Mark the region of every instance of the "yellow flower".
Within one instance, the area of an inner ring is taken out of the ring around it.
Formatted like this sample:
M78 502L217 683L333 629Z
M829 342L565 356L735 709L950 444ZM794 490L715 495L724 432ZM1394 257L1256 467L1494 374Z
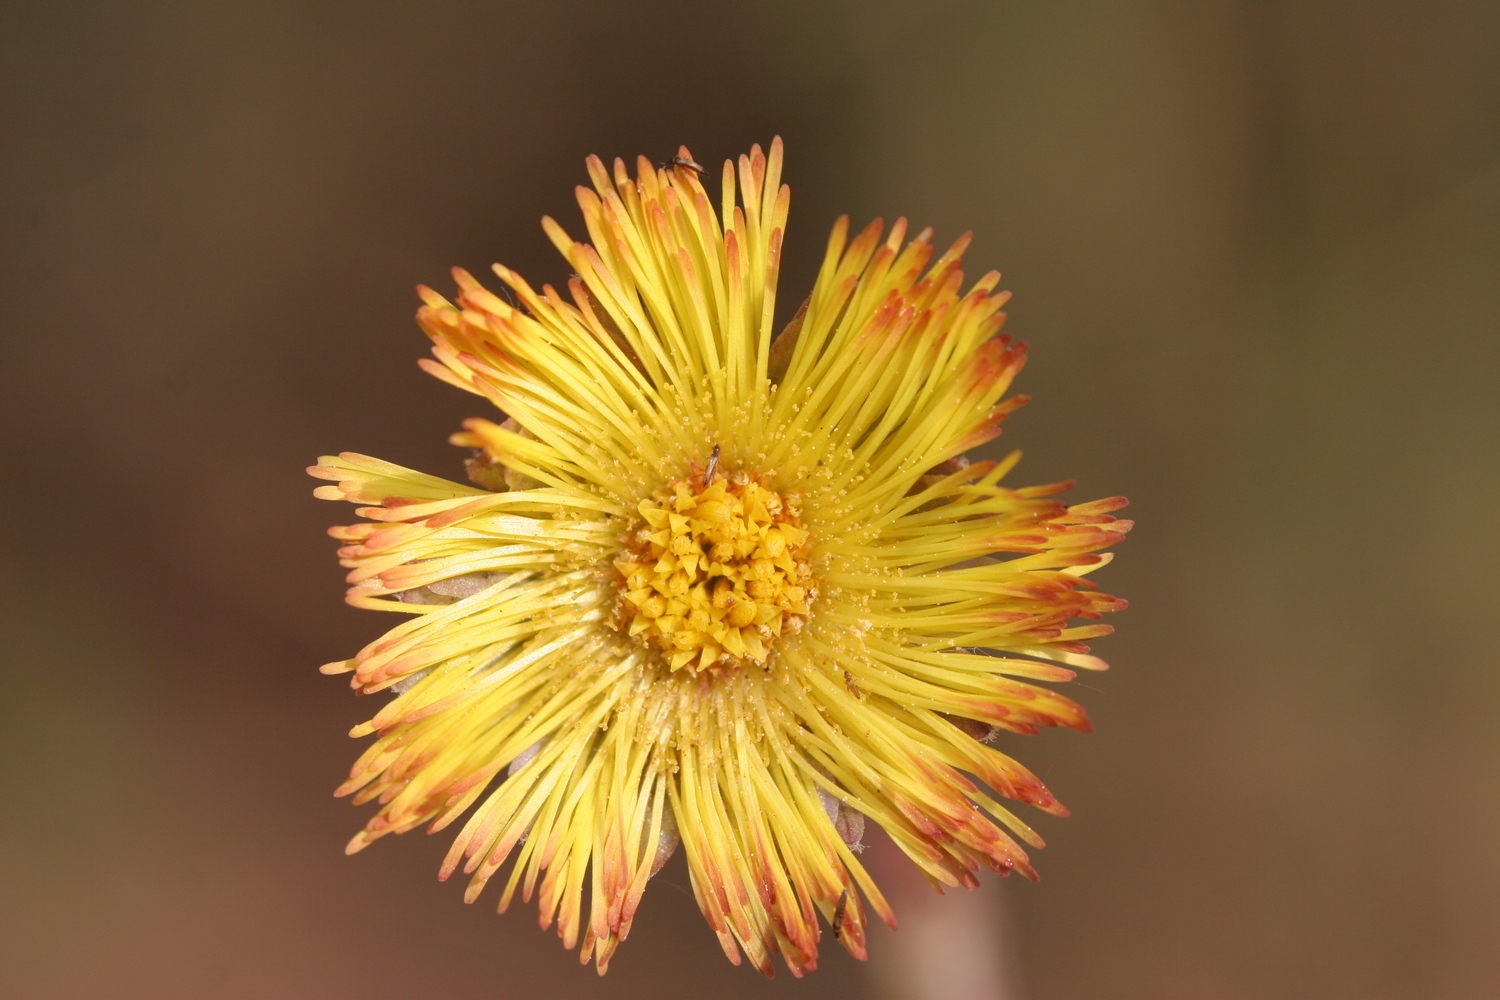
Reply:
M664 168L587 161L593 187L576 190L590 242L575 242L550 218L542 226L574 272L565 295L496 265L505 299L458 270L456 303L422 287L418 321L434 343L429 373L493 402L508 418L469 420L453 443L475 449L466 486L351 453L321 459L317 497L357 502L363 523L334 529L354 605L412 616L329 673L350 672L357 692L395 694L352 736L376 735L339 792L382 805L348 849L425 824L437 831L468 815L440 871L469 874L468 902L510 861L498 905L538 896L541 921L603 970L630 928L647 881L681 841L698 904L732 962L744 955L768 976L778 952L795 975L815 967L822 920L851 953L864 958L867 906L894 927L895 916L857 857L865 817L879 824L935 885L975 887L980 866L1036 877L1021 843L1042 843L999 799L1065 812L1036 776L986 742L995 732L1089 727L1081 707L1044 685L1105 665L1082 644L1110 627L1068 623L1124 607L1083 579L1130 526L1111 517L1123 498L1068 507L1051 498L1070 484L1015 488L1000 485L1018 459L967 462L1025 397L1001 399L1024 360L1024 347L999 334L1006 297L992 272L961 293L964 237L936 259L926 230L907 243L904 219L884 238L878 221L849 241L847 218L836 223L813 291L778 337L771 328L789 199L780 140L724 166L718 212L687 149Z

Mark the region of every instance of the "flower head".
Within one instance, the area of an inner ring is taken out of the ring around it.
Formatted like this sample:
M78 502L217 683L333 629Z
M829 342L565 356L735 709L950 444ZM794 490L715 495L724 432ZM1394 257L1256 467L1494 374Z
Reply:
M935 259L929 232L873 223L853 238L840 218L812 292L778 336L772 330L787 203L780 140L724 166L718 210L686 148L668 167L587 161L593 187L577 188L589 242L574 241L550 218L543 228L574 271L565 294L496 265L505 299L458 270L455 302L422 287L418 322L434 342L427 372L492 402L506 417L469 420L453 442L476 450L463 485L351 453L320 460L318 497L356 502L364 522L334 529L354 606L404 613L407 620L327 673L350 672L356 691L394 693L352 736L376 736L338 792L381 805L348 850L425 824L435 831L464 820L440 873L469 875L468 902L498 876L499 907L537 895L541 921L603 970L630 928L647 882L680 841L698 903L728 956L770 973L774 953L796 974L815 967L822 927L862 958L868 910L894 926L895 916L857 857L866 817L880 825L935 885L975 886L980 867L1035 876L1025 848L1042 842L1001 800L1065 812L1040 781L987 739L1057 725L1087 730L1083 709L1046 685L1104 665L1083 644L1110 627L1075 623L1124 606L1085 580L1130 526L1111 517L1123 498L1069 506L1053 498L1070 484L1015 488L1001 484L1018 460L968 461L1025 397L1003 398L1026 353L1004 334L997 273L963 290L964 237Z

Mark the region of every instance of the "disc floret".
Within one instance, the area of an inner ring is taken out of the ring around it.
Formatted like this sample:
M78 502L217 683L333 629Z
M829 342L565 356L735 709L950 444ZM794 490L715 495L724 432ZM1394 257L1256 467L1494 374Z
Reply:
M778 636L799 629L817 592L808 556L810 535L800 522L798 497L785 497L748 472L737 471L725 476L677 480L638 505L642 526L630 536L625 554L615 562L621 581L619 628L657 648L673 670L724 671L752 664L766 665Z

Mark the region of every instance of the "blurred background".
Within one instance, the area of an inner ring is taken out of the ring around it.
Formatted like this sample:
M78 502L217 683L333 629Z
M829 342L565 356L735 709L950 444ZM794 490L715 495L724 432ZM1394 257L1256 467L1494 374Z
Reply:
M1042 884L995 881L969 897L916 898L903 913L940 912L998 971L947 998L1491 998L1500 995L1500 679L1490 632L1500 597L1500 5L1485 2L793 3L7 4L0 11L0 487L5 529L0 582L0 993L7 997L919 997L900 967L902 933L875 932L869 967L832 948L808 981L728 967L693 904L680 860L661 874L607 979L597 980L520 906L502 919L433 877L447 838L399 837L349 860L340 849L366 815L330 795L358 751L344 733L372 709L315 666L348 654L391 622L346 608L326 526L348 513L312 499L304 465L345 448L459 478L461 457L444 440L476 403L417 372L416 282L449 290L448 267L507 262L540 283L567 277L536 223L547 212L580 231L572 198L587 153L668 159L682 142L707 166L783 135L793 200L782 304L802 300L833 218L907 215L945 241L972 227L971 274L998 267L1015 296L1009 329L1033 345L1019 388L1036 399L1008 423L1003 445L1027 450L1017 481L1079 477L1078 500L1126 493L1139 526L1101 582L1134 604L1097 648L1115 669L1074 686L1098 730L1004 741L1074 809L1069 820L1040 817Z

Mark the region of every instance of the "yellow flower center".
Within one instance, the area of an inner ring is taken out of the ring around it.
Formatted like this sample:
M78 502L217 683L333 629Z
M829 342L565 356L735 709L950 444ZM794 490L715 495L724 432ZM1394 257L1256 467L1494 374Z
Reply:
M808 561L808 532L800 525L795 497L788 498L759 484L749 473L737 472L704 485L701 479L679 480L638 506L645 523L628 541L625 554L615 564L625 580L620 605L621 628L661 649L673 670L689 666L697 672L765 663L776 637L800 627L816 594Z

